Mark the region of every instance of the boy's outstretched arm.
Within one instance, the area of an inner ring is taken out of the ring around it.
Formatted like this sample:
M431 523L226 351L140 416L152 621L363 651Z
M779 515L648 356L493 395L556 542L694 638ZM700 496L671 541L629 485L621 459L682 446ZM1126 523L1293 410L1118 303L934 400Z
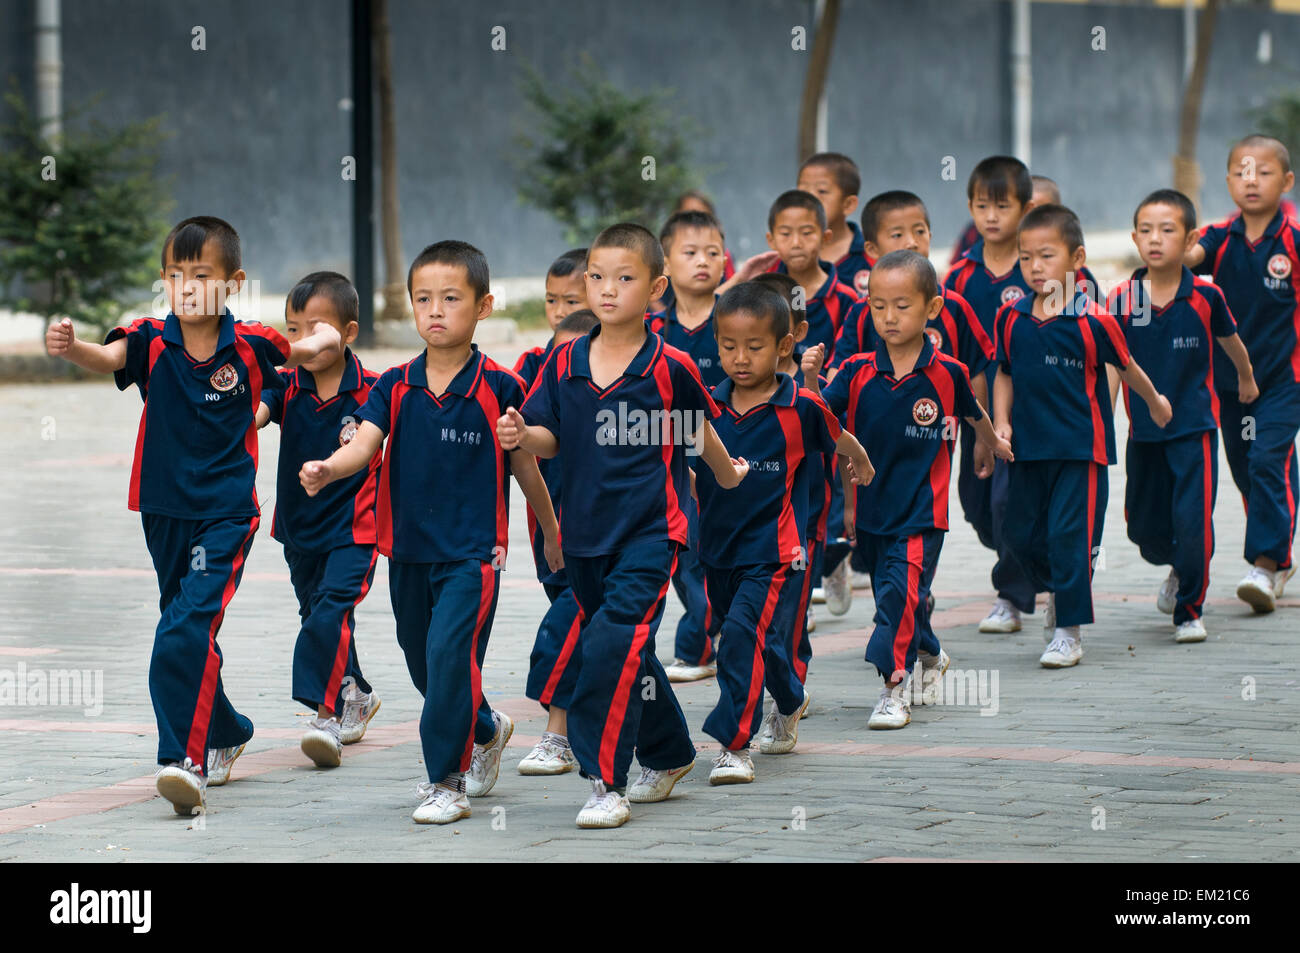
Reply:
M341 353L342 345L338 330L326 322L318 321L312 325L312 334L290 344L290 354L284 365L287 368L295 367L326 352Z
M1259 397L1259 389L1253 374L1253 367L1246 348L1239 335L1235 333L1231 335L1216 338L1219 344L1232 362L1238 374L1238 398L1241 403L1251 403Z
M842 429L835 446L836 453L848 460L850 468L843 468L847 481L846 486L857 484L868 485L874 477L875 471L867 453L855 436L846 429Z
M50 325L46 333L46 349L51 356L61 357L87 370L98 373L111 373L125 368L127 353L127 338L122 337L106 345L100 345L78 339L70 319L64 318Z
M503 450L510 451L521 449L543 459L553 458L558 452L558 441L553 433L547 428L540 425L527 425L519 411L513 407L508 407L497 423L497 436Z
M383 444L384 432L377 426L369 421L362 421L351 441L337 450L325 461L306 461L300 470L299 479L309 497L313 497L331 482L348 477L366 467Z
M1157 392L1148 377L1135 360L1130 360L1127 367L1119 371L1119 375L1132 391L1137 393L1146 403L1152 419L1159 427L1164 428L1172 418L1172 409L1167 398Z
M558 525L547 487L537 465L536 457L521 448L509 452L511 469L528 503L532 509L544 538L544 551L548 565L553 573L564 566L558 538Z
M1198 242L1184 255L1183 264L1189 268L1194 268L1202 263L1206 256L1206 249Z
M710 422L705 420L697 431L695 438L697 446L702 446L701 457L710 468L718 484L725 489L735 488L741 482L750 469L748 463L742 459L733 461Z
M255 414L255 423L258 430L263 429L270 421L271 415L271 411L267 404L263 402L259 402L258 408Z
M779 261L779 254L773 249L750 257L738 265L733 276L715 289L715 294L721 295L734 286L740 283L751 280L758 275L764 273Z

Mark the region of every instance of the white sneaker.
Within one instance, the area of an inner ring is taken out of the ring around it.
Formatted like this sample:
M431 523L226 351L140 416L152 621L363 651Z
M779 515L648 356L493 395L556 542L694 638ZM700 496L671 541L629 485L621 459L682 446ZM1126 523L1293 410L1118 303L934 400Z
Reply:
M850 584L849 573L849 561L845 558L833 572L824 578L827 608L834 616L841 616L847 613L852 605L853 593L853 588Z
M558 743L562 736L546 731L539 741L528 754L518 764L519 773L525 775L556 775L571 772L576 766L576 761L570 745Z
M754 780L755 773L752 758L748 749L734 751L723 749L714 760L709 779L711 785L750 783Z
M871 578L869 573L859 572L850 568L849 573L849 581L851 589L871 589ZM847 564L849 557L846 558L843 564Z
M1068 628L1059 628L1055 630L1055 636L1040 658L1040 665L1049 668L1062 668L1077 665L1083 655L1079 627L1073 626Z
M577 827L586 829L621 827L630 817L630 805L626 797L613 791L609 791L601 780L594 780L592 793L576 818Z
M671 664L665 667L666 674L670 682L691 682L715 676L717 670L716 659L704 665L696 665L674 658Z
M669 797L676 783L693 769L694 765L693 761L682 767L664 770L652 769L643 767L640 777L627 790L626 797L629 802L640 803L653 803L665 800Z
M806 616L805 632L808 633L815 631L816 625L816 621L813 609L809 605Z
M827 600L825 590L823 587L816 587L811 590L810 600L811 604L825 604Z
M207 781L196 764L188 757L182 762L164 766L156 773L156 786L159 794L171 803L176 814L184 816L191 816L195 807L199 808L199 813L205 812L205 793Z
M805 688L803 699L796 711L789 715L783 715L773 703L763 721L759 734L759 750L765 754L783 754L792 751L796 746L798 734L798 724L810 705L811 697Z
M907 699L910 686L906 678L901 684L892 688L887 684L883 687L877 704L873 710L868 722L868 729L899 729L910 723L910 706Z
M370 721L378 711L382 703L376 692L365 693L360 690L352 676L348 676L343 681L345 686L343 694L344 702L340 735L342 744L349 745L360 741L364 736Z
M1043 636L1045 642L1050 642L1054 636L1057 627L1056 622L1056 615L1055 594L1050 592L1046 594L1046 600L1044 614L1044 625Z
M208 756L208 786L222 786L229 781L232 767L235 760L244 752L245 744L234 747L229 747L210 750Z
M468 797L483 797L491 791L499 776L500 759L506 745L514 730L513 720L503 712L494 709L492 716L498 731L487 745L474 745L470 769L466 774L466 793Z
M301 751L319 767L338 767L341 763L342 742L341 737L341 725L337 718L318 718L310 722L309 726L300 743Z
M978 631L986 633L1005 633L1019 631L1021 627L1021 620L1019 610L1007 600L997 598L990 612L979 624Z
M1191 619L1180 624L1176 627L1174 639L1176 643L1191 643L1204 641L1208 636L1201 619Z
M1158 592L1156 604L1159 611L1165 614L1173 614L1176 607L1176 597L1180 582L1177 572L1171 569L1167 577L1162 583Z
M941 646L940 654L936 656L921 652L917 653L922 665L921 696L918 704L925 705L934 705L940 701L943 677L951 661L950 657Z
M447 824L471 816L471 808L466 794L453 788L427 782L421 782L416 789L417 796L423 799L412 815L414 822L424 824Z
M1276 607L1276 596L1274 586L1274 574L1257 567L1252 567L1245 577L1239 582L1236 592L1237 597L1249 604L1256 613L1266 613L1274 611Z
M1284 570L1280 569L1274 573L1274 592L1277 599L1283 598L1286 582L1296 574L1297 567L1293 556L1291 567Z

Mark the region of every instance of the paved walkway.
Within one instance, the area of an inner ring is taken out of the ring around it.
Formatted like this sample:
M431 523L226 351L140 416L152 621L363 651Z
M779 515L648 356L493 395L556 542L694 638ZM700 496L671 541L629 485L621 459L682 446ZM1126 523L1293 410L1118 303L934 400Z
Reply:
M524 778L513 767L545 726L539 707L522 697L528 654L546 600L532 574L519 491L512 491L512 547L484 674L487 697L518 722L499 783L464 822L439 829L409 820L422 770L416 726L420 706L393 636L384 562L357 618L362 666L385 701L364 742L346 749L341 769L318 771L297 750L308 715L288 698L296 609L280 549L265 518L221 633L228 693L258 729L229 786L211 790L206 818L183 820L153 794L155 735L146 677L158 597L138 518L124 506L140 399L96 383L0 386L0 435L7 450L0 564L0 861L482 859L882 860L886 859L1291 860L1300 848L1300 651L1295 598L1270 617L1255 617L1231 595L1242 570L1242 507L1223 466L1206 644L1177 646L1152 597L1165 571L1145 565L1123 535L1123 467L1113 468L1103 567L1096 579L1098 623L1085 633L1086 658L1078 668L1054 672L1038 667L1042 629L1034 618L1016 635L981 636L974 625L987 609L990 559L963 522L949 535L938 573L936 627L954 661L946 705L914 710L913 724L900 732L869 732L865 726L880 683L861 657L872 610L869 593L860 591L848 616L834 620L820 606L809 685L814 701L794 754L755 757L758 780L749 786L711 788L706 781L714 745L700 728L718 692L713 680L678 688L700 752L696 768L666 804L636 806L629 825L616 832L579 831L572 822L589 789L579 777ZM69 670L88 672L78 698L32 698L30 684ZM271 427L261 436L260 496L272 503L278 433ZM667 657L680 607L671 596L658 646ZM379 368L405 356L388 353L366 361ZM3 695L23 675L30 691Z

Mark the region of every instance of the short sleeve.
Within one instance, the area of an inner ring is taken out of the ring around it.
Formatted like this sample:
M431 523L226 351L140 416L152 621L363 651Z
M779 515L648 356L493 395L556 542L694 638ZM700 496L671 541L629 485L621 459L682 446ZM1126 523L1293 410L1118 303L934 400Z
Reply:
M1114 364L1122 370L1128 367L1130 358L1126 340L1115 318L1106 312L1100 312L1089 317L1088 320L1092 328L1098 356L1098 365L1106 363Z
M1222 292L1217 287L1206 290L1210 305L1210 325L1213 336L1218 337L1227 337L1237 333L1238 329L1237 323L1228 306Z
M1013 305L1007 304L999 311L995 319L995 358L1001 368L1009 372L1011 368L1009 356L1009 348L1008 333L1011 322L1011 317L1014 312Z
M950 296L945 297L945 308L950 308L957 328L956 355L972 374L982 372L994 359L994 345L977 319L973 309L964 297L952 292Z
M1227 239L1228 229L1221 225L1213 225L1206 228L1198 243L1205 251L1205 255L1201 262L1191 270L1197 274L1213 274L1215 259L1222 243Z
M841 366L838 373L822 391L823 401L837 418L842 418L847 411L850 398L850 388L852 378L861 365L859 360L850 360Z
M290 355L290 345L286 338L277 331L256 322L237 322L237 333L252 347L261 367L264 381L271 381L273 377L278 377L277 368L286 363Z
M571 344L552 351L537 374L530 391L519 410L527 425L543 427L558 439L560 430L558 390L559 379L557 367L557 362L561 359L568 360Z
M270 412L270 420L277 424L281 424L283 416L284 399L288 382L289 373L281 370L276 372L276 377L280 382L280 387L267 387L262 390L260 398L261 402L267 405Z
M721 413L704 384L694 361L678 361L669 356L664 359L669 360L673 391L671 400L673 409L702 412L708 420L716 419Z
M526 401L527 388L523 380L518 374L511 372L497 375L497 383L495 389L499 407L504 411L508 407L521 408Z
M125 337L127 349L126 360L124 367L114 372L114 381L119 390L124 390L134 384L139 386L142 397L146 394L150 367L149 353L152 341L161 335L160 329L150 320L142 318L125 327L117 327L110 330L103 341L107 345Z
M958 417L980 419L983 415L983 411L973 392L969 372L964 364L951 362L944 362L953 380L954 390L954 412Z
M405 371L405 366L401 365L385 371L370 389L367 399L357 412L358 418L362 421L368 421L380 428L385 435L389 434L391 425L390 415L392 390Z
M800 389L799 394L800 412L805 444L805 455L832 453L842 431L840 423L824 401L806 389Z

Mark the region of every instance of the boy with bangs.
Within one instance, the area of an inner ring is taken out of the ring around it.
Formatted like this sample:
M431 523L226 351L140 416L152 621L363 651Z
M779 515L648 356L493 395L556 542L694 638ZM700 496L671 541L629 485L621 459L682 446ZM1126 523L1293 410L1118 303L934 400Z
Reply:
M159 732L157 790L181 816L206 809L206 788L226 783L233 763L253 734L253 725L227 699L220 673L224 658L216 640L227 607L238 586L260 518L255 482L257 464L256 413L264 381L277 381L277 366L294 366L341 351L338 331L326 323L316 323L307 336L292 344L279 333L254 322L237 322L226 306L227 297L243 288L239 235L225 220L201 215L176 224L163 243L160 272L172 308L165 319L143 318L109 331L103 346L79 340L68 318L53 323L46 332L47 351L97 373L112 373L120 391L136 384L143 402L129 492L129 509L139 512L160 589L160 613L149 670L149 686Z
M810 478L822 481L821 456L838 452L850 459L855 477L869 483L872 464L858 442L841 427L820 399L777 370L780 359L789 357L795 345L785 298L756 281L730 289L717 303L718 346L729 378L713 390L713 397L722 412L715 423L720 439L750 465L746 480L736 489L722 488L708 468L697 468L696 489L700 500L701 550L719 643L719 702L704 722L704 730L722 745L709 778L711 784L749 783L755 778L748 745L763 721L764 753L788 753L797 743L798 722L811 700L795 670L792 638L802 612L808 561ZM763 719L763 685L772 693L773 707Z

